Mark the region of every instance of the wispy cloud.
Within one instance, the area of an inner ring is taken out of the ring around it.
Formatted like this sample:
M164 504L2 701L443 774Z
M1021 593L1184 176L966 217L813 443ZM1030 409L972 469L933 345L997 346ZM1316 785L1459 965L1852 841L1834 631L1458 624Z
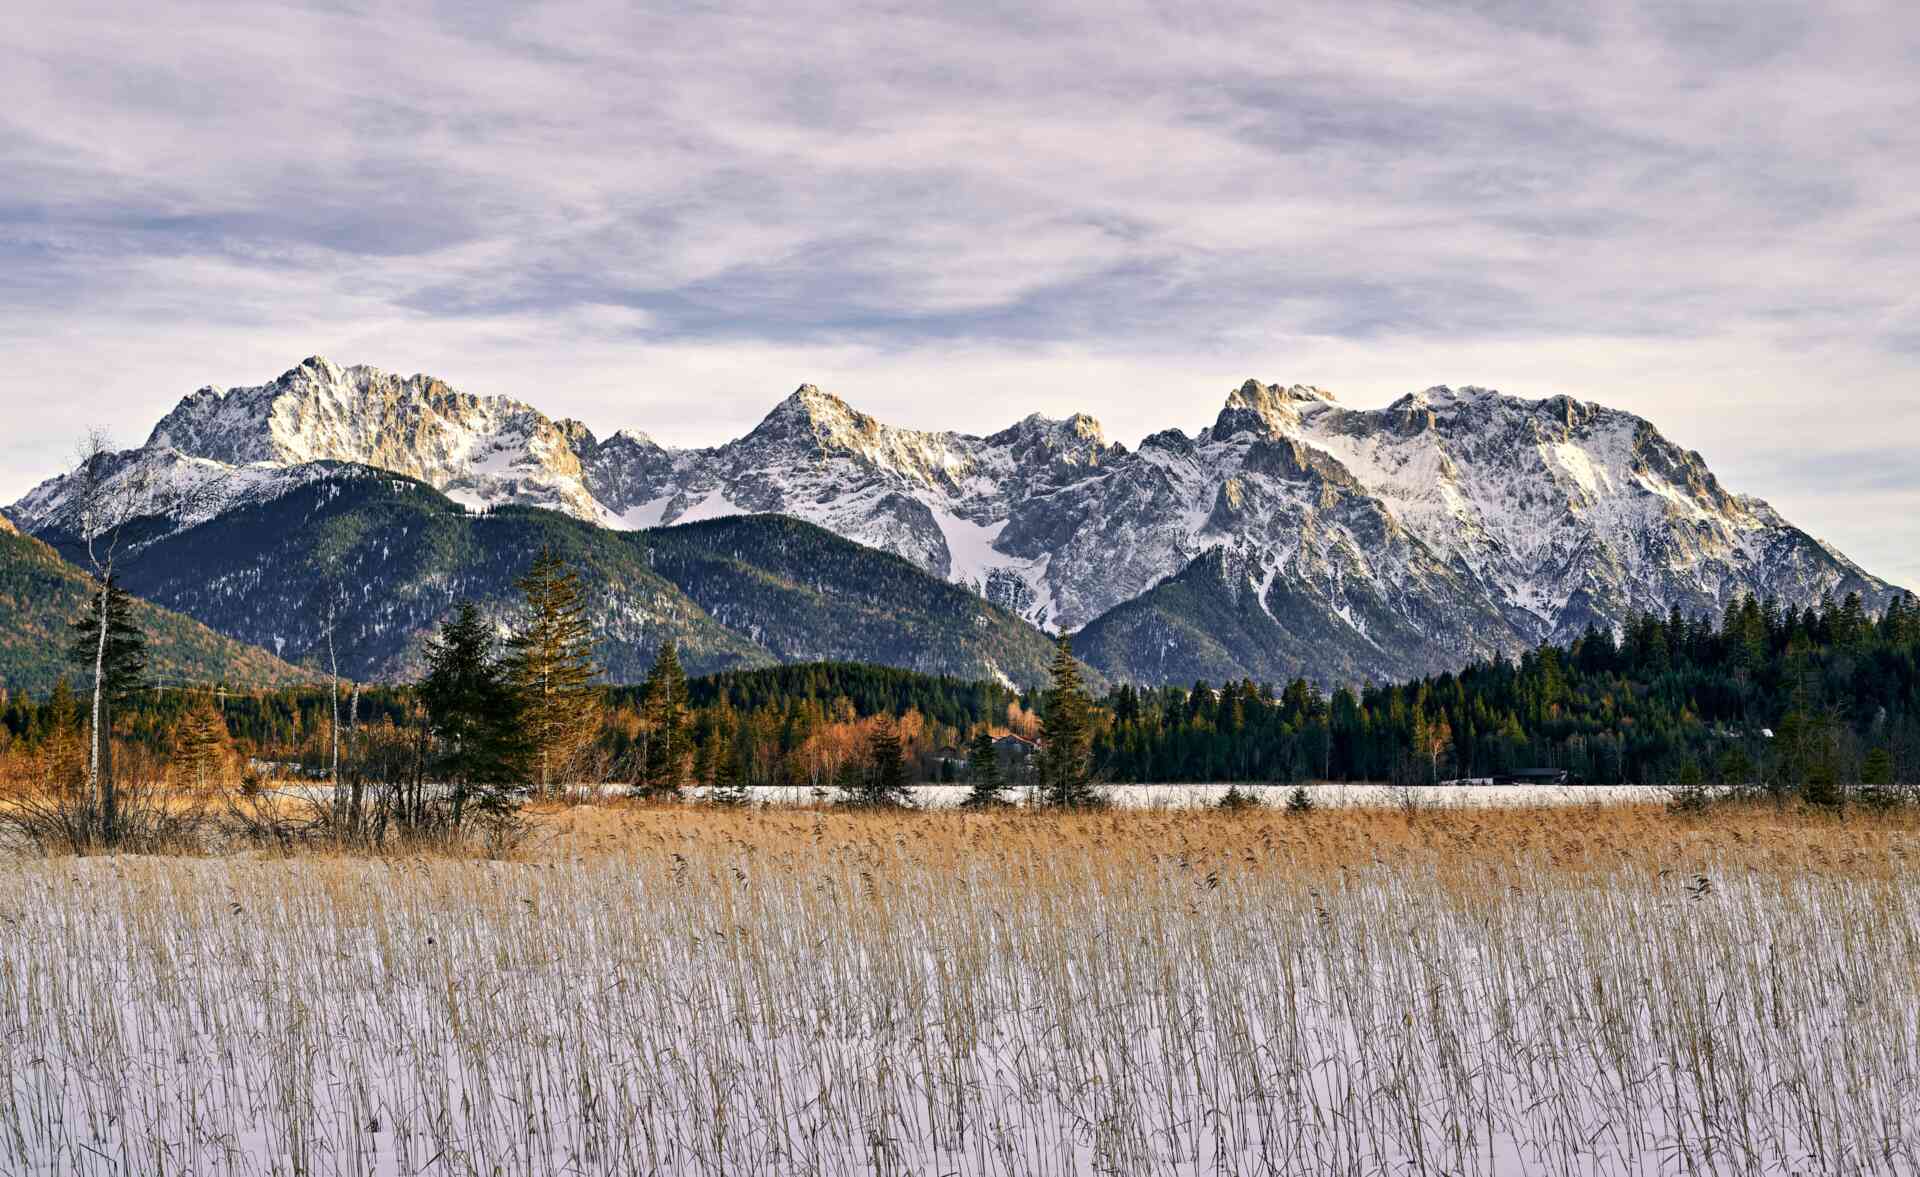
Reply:
M1751 490L1875 568L1920 581L1920 474L1889 465L1870 489L1891 516L1868 528L1820 471L1863 449L1920 449L1916 386L1920 11L1889 0L1806 3L1309 0L1303 4L636 5L613 3L207 5L157 1L143 6L65 3L0 26L0 387L12 436L0 446L0 501L52 470L82 420L108 419L130 437L194 385L265 380L309 352L439 374L474 390L511 392L602 427L629 424L688 441L734 433L800 379L830 382L862 406L911 423L985 429L1032 408L1092 410L1120 437L1206 420L1224 389L1247 375L1329 384L1361 404L1441 381L1591 397L1644 412Z

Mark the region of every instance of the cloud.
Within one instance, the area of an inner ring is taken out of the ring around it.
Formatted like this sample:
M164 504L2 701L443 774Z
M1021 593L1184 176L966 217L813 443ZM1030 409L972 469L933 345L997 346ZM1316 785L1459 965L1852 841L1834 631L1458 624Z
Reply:
M1530 396L1564 392L1634 408L1707 453L1726 477L1879 570L1910 567L1920 512L1868 529L1816 473L1867 447L1920 441L1914 406L1916 224L1910 194L1920 180L1920 12L1888 0L1806 3L1309 0L1296 5L1077 3L947 5L550 3L209 5L160 0L143 6L69 3L0 26L0 401L15 429L0 446L0 502L52 470L82 420L108 420L130 438L191 387L264 380L310 352L439 374L476 391L513 392L560 414L705 442L738 432L796 382L829 380L858 404L918 424L988 429L1034 408L1086 408L1122 437L1207 420L1225 389L1248 374L1331 385L1361 404L1438 382L1487 384ZM1870 490L1888 509L1912 502L1896 463Z

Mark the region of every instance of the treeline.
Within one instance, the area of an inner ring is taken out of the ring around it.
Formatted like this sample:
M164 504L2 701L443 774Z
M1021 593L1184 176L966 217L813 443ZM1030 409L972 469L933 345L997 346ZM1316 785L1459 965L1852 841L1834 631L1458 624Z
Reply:
M1287 781L1311 778L1409 783L1493 777L1535 767L1562 769L1588 783L1753 785L1783 790L1879 779L1920 780L1920 607L1902 595L1877 619L1853 597L1795 611L1748 598L1731 605L1720 619L1640 615L1619 636L1592 627L1570 646L1542 645L1514 662L1503 658L1405 684L1338 689L1328 696L1301 680L1278 690L1248 682L1146 691L1123 688L1106 698L1094 755L1105 776L1120 781Z
M76 622L68 661L89 674L88 707L63 677L44 701L0 695L0 782L10 789L0 822L40 845L71 849L155 847L177 843L182 814L202 811L178 806L157 790L163 784L227 793L229 814L255 836L276 841L318 835L335 844L455 838L478 823L490 841L512 833L515 813L530 795L559 793L573 785L582 751L595 743L604 727L593 630L578 572L545 548L518 582L523 605L504 639L472 602L463 602L427 647L424 677L409 689L366 690L332 674L321 698L285 692L235 696L213 686L182 692L161 692L147 676L145 631L109 572L100 578L99 605ZM320 763L331 791L325 804L303 819L288 819L264 782L288 766L260 761L289 755Z
M1537 767L1563 771L1578 782L1735 785L1816 794L1842 784L1920 781L1920 606L1903 594L1879 617L1868 614L1857 597L1796 610L1747 597L1716 618L1638 615L1618 634L1591 627L1581 638L1408 683L1321 690L1303 680L1281 685L1241 682L1146 689L1120 687L1087 704L1083 725L1090 779L1112 782L1434 781L1494 778ZM1039 778L1052 706L1049 693L847 662L734 671L688 680L670 645L660 651L646 685L606 689L580 705L590 717L545 741L567 761L540 774L664 793L700 784L741 790L776 784L846 789L874 775L874 749L897 750L901 781L972 782L982 755L994 757L993 777L1015 783ZM310 690L215 697L228 746L247 759L299 763L310 776L330 774L338 700ZM208 696L170 692L126 697L117 708L118 736L168 754L203 720ZM350 687L352 723L373 744L405 746L408 732L434 728L428 695L418 687ZM9 698L0 707L0 746L32 747L80 709L70 695L63 699ZM590 662L590 640L576 631L565 645L578 676Z

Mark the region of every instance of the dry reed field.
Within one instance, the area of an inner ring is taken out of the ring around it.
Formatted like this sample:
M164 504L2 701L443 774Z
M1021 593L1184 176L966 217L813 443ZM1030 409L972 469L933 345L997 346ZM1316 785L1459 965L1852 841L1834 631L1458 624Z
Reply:
M609 805L544 811L515 861L366 857L9 858L0 865L0 1172L11 1174L853 1174L1894 1173L1920 1170L1920 827L1907 817L1842 822L1792 811L1730 807L1688 820L1645 806L1469 811L892 815Z

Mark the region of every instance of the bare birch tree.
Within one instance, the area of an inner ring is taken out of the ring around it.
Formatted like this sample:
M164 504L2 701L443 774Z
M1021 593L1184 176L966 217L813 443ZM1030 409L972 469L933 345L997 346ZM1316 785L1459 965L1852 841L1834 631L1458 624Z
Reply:
M119 808L111 760L111 727L108 663L116 568L127 554L129 525L146 517L183 514L194 509L205 490L157 480L149 466L120 461L105 430L92 429L80 440L67 484L69 511L78 528L77 543L83 551L94 583L90 607L96 640L93 660L91 714L86 788L91 819L103 844L114 845L119 837Z

